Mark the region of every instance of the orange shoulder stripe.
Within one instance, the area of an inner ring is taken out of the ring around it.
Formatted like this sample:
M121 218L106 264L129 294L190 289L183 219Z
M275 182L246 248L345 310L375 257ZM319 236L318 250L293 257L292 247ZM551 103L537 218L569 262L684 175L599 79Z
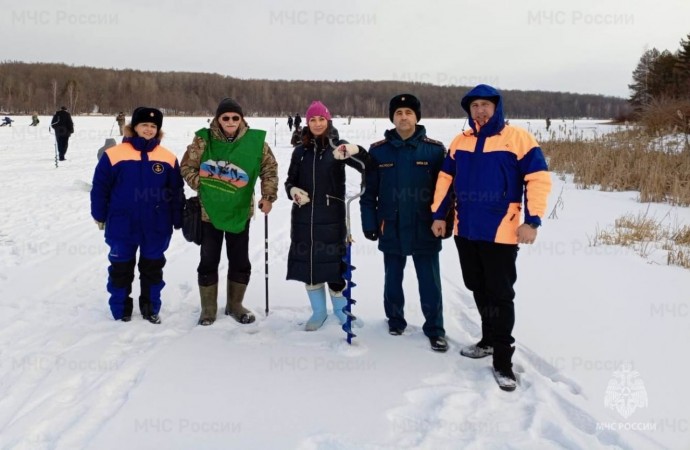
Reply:
M112 166L114 166L119 163L123 161L141 161L141 156L140 152L134 149L131 144L127 143L122 143L110 148L105 151L109 158Z
M149 161L156 161L168 163L171 167L175 168L175 163L177 160L176 156L170 151L164 147L158 145L149 155Z
M535 138L528 132L521 128L508 125L504 129L500 134L487 138L483 151L487 153L499 151L507 151L515 154L519 161L533 148L539 146Z
M111 162L112 167L113 166L123 161L141 161L141 153L133 148L131 144L127 143L123 143L105 150ZM149 153L149 161L154 161L168 163L171 167L175 167L176 157L172 152L161 146L157 146L154 150Z
M455 152L458 150L470 152L474 151L475 144L474 141L471 145L462 142L469 139L476 140L471 134L466 134L467 132L466 130L465 132L458 134L452 141L448 148L449 154L452 159L455 159Z

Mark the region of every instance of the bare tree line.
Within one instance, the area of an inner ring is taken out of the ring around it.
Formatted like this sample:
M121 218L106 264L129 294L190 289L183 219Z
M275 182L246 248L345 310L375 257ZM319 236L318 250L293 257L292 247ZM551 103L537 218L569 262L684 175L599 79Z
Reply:
M243 106L246 115L269 116L283 116L303 112L313 99L319 99L325 102L333 114L358 117L388 117L388 99L397 94L409 91L421 99L423 117L460 117L465 115L460 106L460 99L471 86L439 86L426 83L391 81L304 81L240 79L218 74L182 72L153 72L125 69L109 69L70 66L63 64L6 61L0 63L0 110L12 114L49 114L64 105L75 114L92 113L114 114L120 111L128 112L141 105L155 106L164 110L167 115L212 116L219 101L225 97L233 97ZM566 118L588 117L605 119L624 115L629 107L625 99L608 96L559 92L503 90L507 118L535 118L539 117Z

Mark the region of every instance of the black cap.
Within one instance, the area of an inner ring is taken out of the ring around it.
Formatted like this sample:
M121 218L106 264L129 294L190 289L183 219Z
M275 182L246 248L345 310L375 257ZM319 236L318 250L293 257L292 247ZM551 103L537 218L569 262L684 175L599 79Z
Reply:
M392 123L393 122L393 118L396 110L400 108L408 108L414 111L418 123L421 119L421 106L420 102L414 95L410 94L401 94L394 97L390 100L389 109L389 117Z
M219 104L216 111L215 118L219 118L223 113L230 112L234 112L238 114L242 117L244 116L241 106L237 102L231 98L224 98Z

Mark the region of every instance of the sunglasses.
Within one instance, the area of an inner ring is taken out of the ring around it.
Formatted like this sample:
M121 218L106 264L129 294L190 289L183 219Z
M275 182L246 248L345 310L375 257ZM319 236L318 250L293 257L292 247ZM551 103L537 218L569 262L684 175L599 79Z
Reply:
M224 121L222 122L227 122L231 120L234 122L236 122L240 121L241 117L242 116L236 115L232 115L234 116L224 116L220 117L220 120Z

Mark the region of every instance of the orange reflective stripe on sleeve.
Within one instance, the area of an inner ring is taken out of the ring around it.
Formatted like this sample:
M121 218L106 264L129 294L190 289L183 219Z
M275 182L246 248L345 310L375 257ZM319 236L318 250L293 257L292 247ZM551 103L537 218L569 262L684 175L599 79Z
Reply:
M452 185L453 179L450 175L446 173L441 171L438 176L434 193L433 203L431 207L432 214L436 212L445 198L451 185Z
M529 213L534 216L544 217L546 213L547 203L548 196L551 190L552 182L549 172L545 171L539 171L526 175L525 177L527 196L527 202L529 209Z

